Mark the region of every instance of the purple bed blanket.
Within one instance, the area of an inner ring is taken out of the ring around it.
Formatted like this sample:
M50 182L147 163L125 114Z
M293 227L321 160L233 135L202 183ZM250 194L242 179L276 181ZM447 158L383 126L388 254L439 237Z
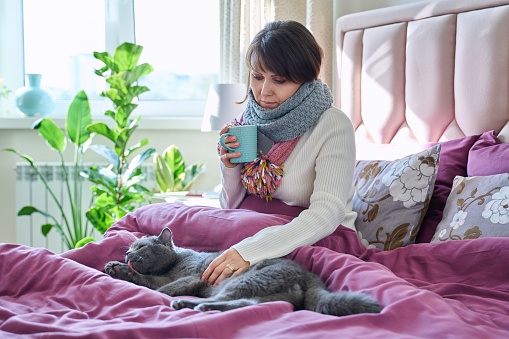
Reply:
M202 250L221 250L264 227L281 224L291 219L291 215L261 213L248 210L223 210L206 207L191 207L176 203L148 205L130 214L112 227L101 241L60 255L42 249L10 244L0 244L0 337L34 337L141 338L442 338L509 338L509 238L488 238L432 244L417 244L390 251L367 250L358 241L355 232L340 226L336 232L313 246L299 248L288 256L320 276L330 289L362 291L376 298L384 306L381 314L362 314L343 317L328 316L308 311L294 311L290 303L272 302L225 312L212 311L174 310L169 306L173 298L152 290L112 278L101 272L104 265L109 260L122 260L126 249L137 236L158 234L163 227L171 227L177 245Z

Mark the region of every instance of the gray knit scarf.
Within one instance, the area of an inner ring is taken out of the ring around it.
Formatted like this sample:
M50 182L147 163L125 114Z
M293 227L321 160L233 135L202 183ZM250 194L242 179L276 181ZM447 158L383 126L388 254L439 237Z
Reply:
M258 126L259 131L275 142L279 142L291 140L302 135L317 123L318 120L324 111L331 107L333 100L331 92L327 85L319 79L315 81L302 84L295 94L285 101L275 109L266 109L260 106L255 100L251 90L249 92L249 98L247 106L243 114L243 119L245 124L253 124Z

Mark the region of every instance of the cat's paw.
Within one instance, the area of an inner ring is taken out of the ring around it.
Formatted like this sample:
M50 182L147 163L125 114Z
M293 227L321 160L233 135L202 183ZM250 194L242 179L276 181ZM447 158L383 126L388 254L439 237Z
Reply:
M129 279L132 274L132 272L128 265L124 263L116 261L111 261L106 264L104 268L104 272L112 277L119 279L129 280Z
M185 308L189 308L193 309L194 308L197 306L196 302L194 302L191 300L178 299L171 302L171 307L176 310L184 309Z
M215 310L222 310L215 305L213 304L209 304L203 303L195 306L194 309L199 311L204 312Z
M104 272L109 275L111 276L115 276L116 272L118 271L118 267L121 263L117 261L109 261L104 267Z

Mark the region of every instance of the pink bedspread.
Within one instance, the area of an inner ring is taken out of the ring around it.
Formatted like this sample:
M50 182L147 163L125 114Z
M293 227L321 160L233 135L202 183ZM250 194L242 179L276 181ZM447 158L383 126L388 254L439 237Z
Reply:
M294 312L290 304L283 302L268 303L226 312L183 310L175 311L169 306L172 298L155 291L111 278L100 271L107 260L121 260L133 238L148 234L158 234L163 227L169 226L174 232L177 245L202 249L217 250L225 247L261 228L286 222L291 216L266 214L245 210L221 210L204 207L189 207L179 204L156 204L139 209L110 229L103 241L58 255L43 249L0 243L0 337L17 337L20 333L33 337L142 338L418 338L509 338L509 238L490 238L434 244L418 244L386 252L364 249L353 231L341 227L332 235L313 246L299 248L288 256L322 277L330 289L363 291L377 298L384 308L381 314L364 314L342 317L327 316L307 311Z

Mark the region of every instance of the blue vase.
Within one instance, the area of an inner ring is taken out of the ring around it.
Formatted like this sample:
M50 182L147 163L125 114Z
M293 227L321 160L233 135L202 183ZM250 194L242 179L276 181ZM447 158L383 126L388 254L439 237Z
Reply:
M28 116L34 116L37 114L44 116L52 113L55 107L55 96L50 90L40 86L42 74L27 74L28 82L28 86L19 88L15 93L15 101L17 106L21 112Z

